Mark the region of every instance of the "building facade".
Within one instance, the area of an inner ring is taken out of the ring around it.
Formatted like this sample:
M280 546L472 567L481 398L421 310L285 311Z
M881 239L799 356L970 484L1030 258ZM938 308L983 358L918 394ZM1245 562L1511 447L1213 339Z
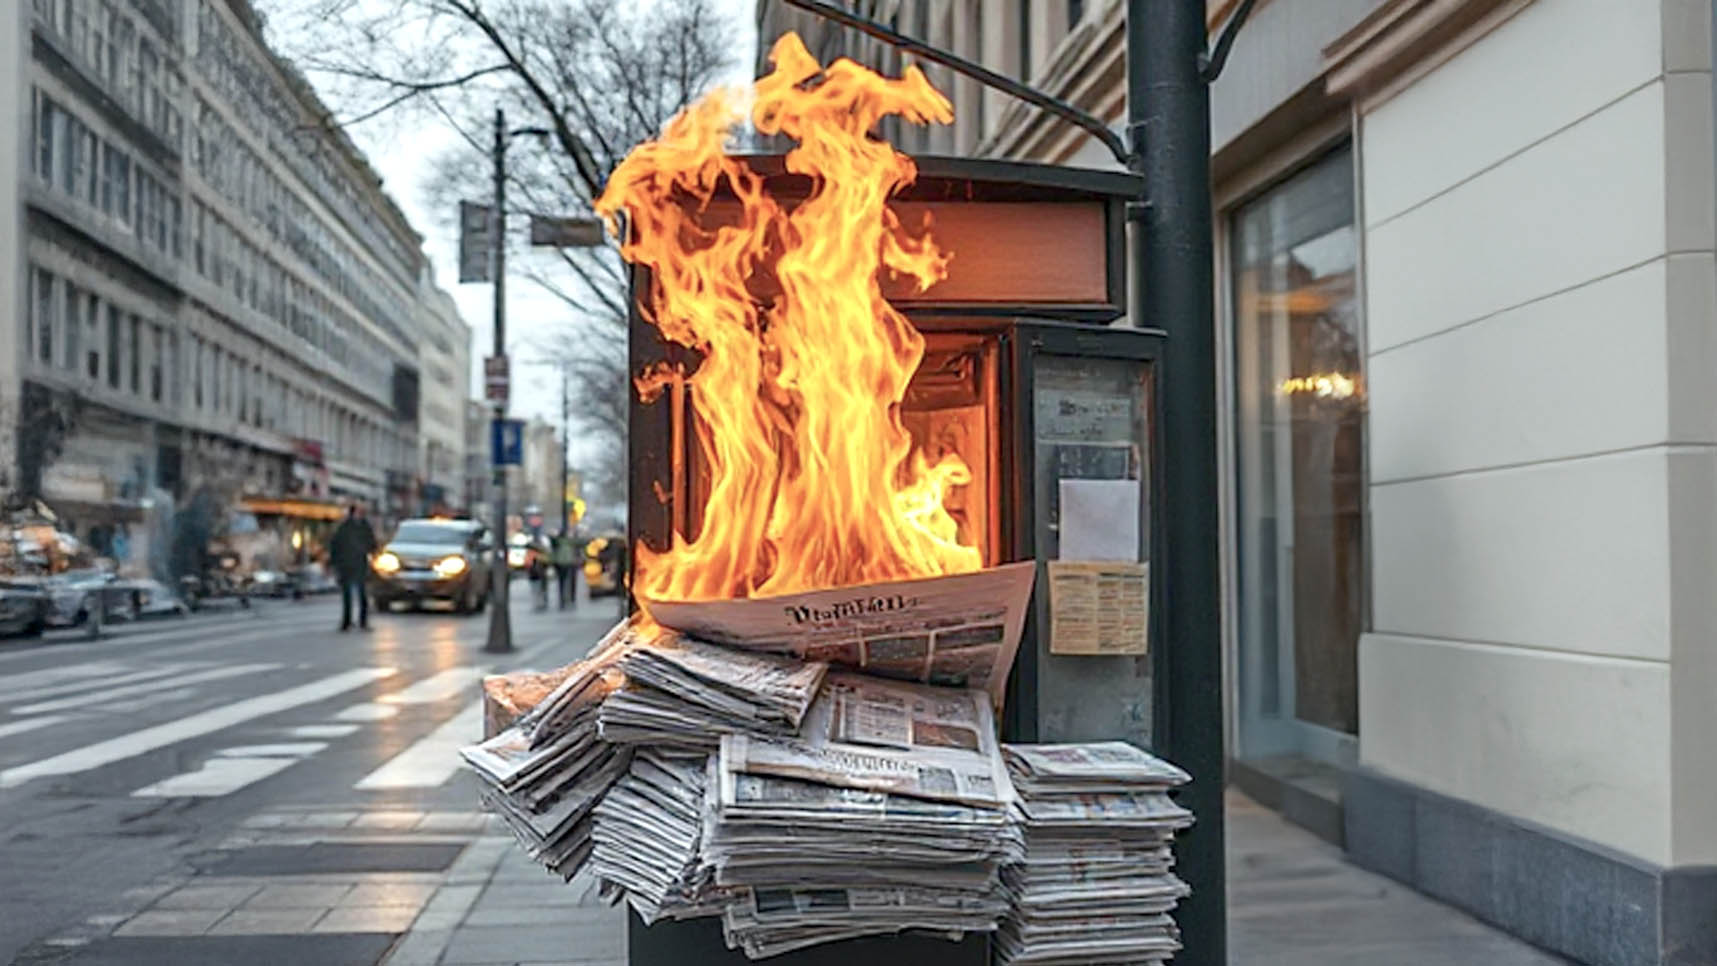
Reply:
M469 395L471 352L471 329L461 316L453 299L436 285L433 273L425 266L419 296L419 370L424 384L420 410L419 459L419 512L427 514L474 510L466 501L467 444L465 404Z
M3 81L17 148L2 163L17 227L0 272L16 325L0 359L0 394L18 431L3 455L13 500L41 499L77 529L125 520L140 502L211 493L217 501L293 498L360 500L393 515L412 509L424 465L419 396L425 332L436 347L458 327L426 273L420 238L381 188L380 181L299 75L269 51L247 0L31 0L7 6L0 34L13 72ZM430 438L450 446L438 402ZM436 398L465 388L453 380L431 385ZM461 458L450 453L438 466L450 477ZM462 413L454 406L455 440L463 445ZM429 355L438 371L449 367L438 347Z
M520 511L538 522L531 525L549 534L559 529L566 457L558 426L542 419L534 417L525 425L523 464L519 472L516 492L520 503Z
M1717 962L1717 711L1717 601L1706 586L1717 562L1717 274L1714 270L1712 4L1707 0L1259 0L1211 97L1217 276L1229 778L1345 847L1356 860L1548 948L1589 964ZM1065 99L1121 128L1125 123L1125 4L1116 0L880 0L874 16ZM1116 162L1081 131L932 66L957 109L952 129L891 131L905 149L1106 168ZM764 47L784 28L802 29L814 50L893 69L894 52L765 0L758 13ZM1213 32L1236 4L1209 3Z

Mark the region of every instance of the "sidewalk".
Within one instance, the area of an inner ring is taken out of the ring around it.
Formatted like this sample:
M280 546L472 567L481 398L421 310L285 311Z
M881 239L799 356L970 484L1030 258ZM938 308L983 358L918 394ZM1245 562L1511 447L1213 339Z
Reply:
M1345 861L1341 851L1231 789L1228 794L1229 959L1231 966L1406 966L1558 966L1566 961L1523 943L1393 881L1365 871Z
M1229 795L1230 966L1471 966L1558 966L1565 961L1537 950L1411 890L1349 864L1338 850L1232 790ZM594 884L582 877L564 886L532 863L492 823L490 834L476 841L459 860L460 868L385 962L394 966L486 966L505 963L556 963L571 966L625 966L624 916L596 901Z
M216 850L194 857L196 870L126 894L136 907L91 918L80 927L45 942L37 955L20 961L94 966L151 964L304 962L411 966L626 966L624 912L600 903L588 875L564 884L527 859L496 818L473 811L422 811L285 807L254 815ZM1228 801L1231 966L1557 966L1564 963L1395 883L1353 867L1337 850L1231 790Z

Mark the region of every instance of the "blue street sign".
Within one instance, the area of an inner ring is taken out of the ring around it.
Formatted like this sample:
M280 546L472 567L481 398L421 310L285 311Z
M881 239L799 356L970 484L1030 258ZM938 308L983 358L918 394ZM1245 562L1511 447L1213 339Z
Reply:
M524 422L520 420L506 419L493 419L491 425L491 442L492 466L521 465L523 452Z

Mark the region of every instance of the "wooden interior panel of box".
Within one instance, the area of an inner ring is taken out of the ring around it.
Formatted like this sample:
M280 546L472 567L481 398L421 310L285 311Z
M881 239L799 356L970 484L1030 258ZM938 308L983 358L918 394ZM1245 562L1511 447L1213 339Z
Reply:
M922 230L928 216L932 236L941 249L952 254L947 279L919 293L908 280L884 277L883 290L891 302L901 307L998 304L1017 305L1109 304L1106 205L1096 200L1085 202L977 202L897 201L891 206L914 234ZM737 222L738 202L718 197L707 206L703 224L710 227Z

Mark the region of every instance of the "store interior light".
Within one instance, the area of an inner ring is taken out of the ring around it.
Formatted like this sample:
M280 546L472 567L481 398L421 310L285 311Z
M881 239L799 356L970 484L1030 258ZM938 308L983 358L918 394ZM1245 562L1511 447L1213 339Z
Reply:
M1310 395L1327 399L1345 399L1353 397L1358 391L1357 380L1341 373L1331 372L1286 378L1279 386L1279 391L1284 395Z

